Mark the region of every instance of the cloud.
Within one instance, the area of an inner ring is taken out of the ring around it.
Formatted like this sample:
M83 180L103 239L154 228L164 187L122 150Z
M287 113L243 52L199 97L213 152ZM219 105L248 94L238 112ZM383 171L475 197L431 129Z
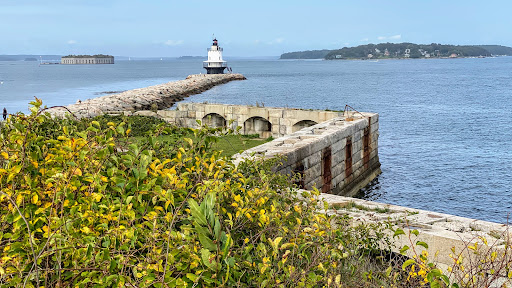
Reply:
M281 38L277 38L267 43L269 45L280 44L284 42L285 40L284 38L280 37Z
M361 39L361 42L368 42L369 40L369 38L365 38Z
M390 37L382 36L377 37L378 40L397 40L401 39L401 34L396 34L398 35L388 36Z
M184 44L184 41L182 40L168 40L164 42L165 45L170 46L178 46Z
M75 40L70 40L66 42L68 43L66 44L72 44L70 45L75 44L78 42Z

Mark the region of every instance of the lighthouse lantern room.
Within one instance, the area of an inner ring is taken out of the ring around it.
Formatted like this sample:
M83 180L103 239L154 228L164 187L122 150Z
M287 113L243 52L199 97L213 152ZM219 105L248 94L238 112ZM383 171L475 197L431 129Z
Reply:
M218 46L218 40L214 37L212 46L208 49L208 60L203 62L203 67L207 70L207 74L223 74L224 70L227 66L227 62L222 59L222 54L223 50L222 48Z

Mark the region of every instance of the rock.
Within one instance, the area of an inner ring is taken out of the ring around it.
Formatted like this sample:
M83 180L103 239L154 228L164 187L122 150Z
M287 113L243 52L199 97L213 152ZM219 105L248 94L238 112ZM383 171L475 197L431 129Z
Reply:
M245 80L246 78L241 74L198 74L194 75L190 75L184 80L157 85L144 88L135 89L115 94L89 99L66 106L69 111L64 108L50 108L45 111L57 117L62 117L70 112L78 118L93 117L111 112L147 110L152 104L156 104L159 109L165 109L171 107L177 102L191 95L200 93L209 89L215 86L235 80Z

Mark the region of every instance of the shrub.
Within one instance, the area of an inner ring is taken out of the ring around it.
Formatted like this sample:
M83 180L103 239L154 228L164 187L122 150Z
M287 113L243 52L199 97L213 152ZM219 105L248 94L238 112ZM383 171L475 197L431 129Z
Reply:
M35 100L30 115L19 114L7 120L0 134L0 281L2 287L292 287L347 287L380 285L386 278L387 261L380 264L372 260L391 246L384 234L385 226L378 224L353 226L348 218L318 212L327 206L318 199L319 191L297 193L288 177L269 172L279 159L246 161L236 166L211 149L212 132L206 129L194 130L194 140L186 138L174 147L161 147L154 138L160 133L172 133L174 128L159 128L141 145L131 143L128 137L131 133L125 122L75 121L54 119L40 111L41 101Z

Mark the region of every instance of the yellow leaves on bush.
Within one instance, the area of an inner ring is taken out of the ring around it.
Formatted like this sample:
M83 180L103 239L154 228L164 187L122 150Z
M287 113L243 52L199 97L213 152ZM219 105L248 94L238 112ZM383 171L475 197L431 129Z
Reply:
M39 200L39 196L36 194L34 194L31 199L31 203L33 204L37 204Z
M104 196L98 193L92 193L91 195L92 199L96 202L100 202L100 201L102 198Z
M74 175L82 176L82 170L80 168L76 168L73 172L73 176Z
M81 228L80 227L80 231L81 231L86 234L90 234L91 232L90 228L86 226Z

